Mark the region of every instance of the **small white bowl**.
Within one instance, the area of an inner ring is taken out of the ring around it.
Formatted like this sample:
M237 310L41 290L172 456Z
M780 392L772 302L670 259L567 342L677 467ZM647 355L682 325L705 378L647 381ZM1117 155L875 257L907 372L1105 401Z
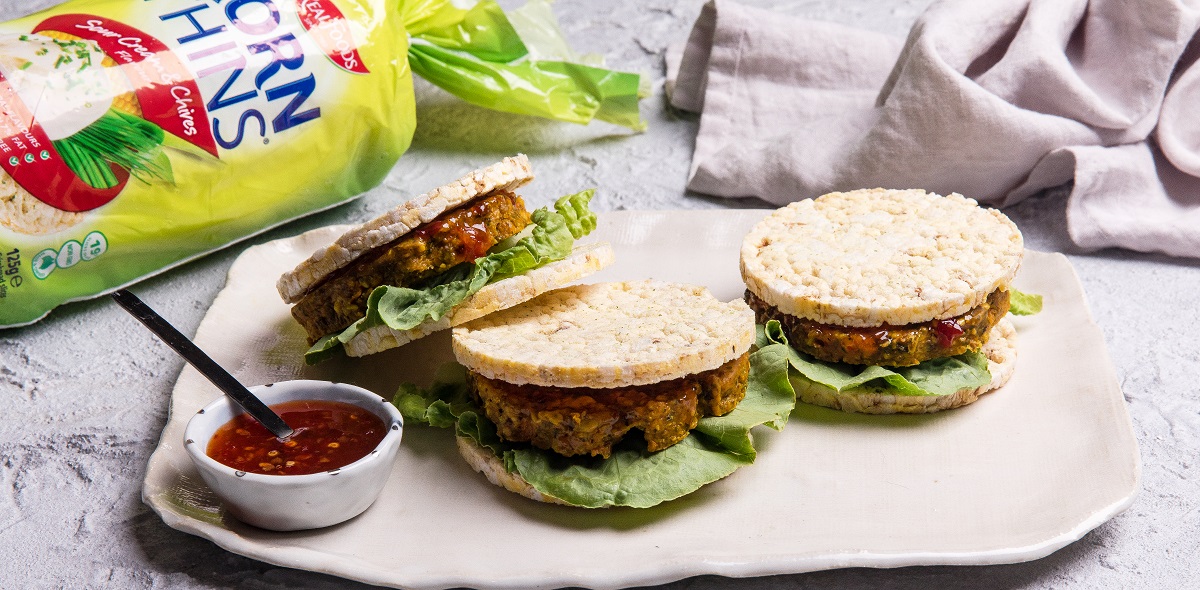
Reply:
M291 531L325 527L353 518L368 508L378 496L389 476L401 441L403 421L396 407L375 393L353 385L309 380L294 380L248 388L268 406L295 400L318 400L344 402L360 407L378 416L390 428L378 446L364 457L339 469L306 475L271 475L243 472L218 462L206 454L207 444L217 429L244 411L225 395L209 404L190 419L185 430L185 447L203 479L233 516L245 523L274 531Z

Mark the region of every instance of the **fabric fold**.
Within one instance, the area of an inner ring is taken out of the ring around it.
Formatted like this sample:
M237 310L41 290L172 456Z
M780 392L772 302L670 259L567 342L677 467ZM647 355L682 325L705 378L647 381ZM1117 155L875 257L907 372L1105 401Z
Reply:
M1199 50L1189 45L1200 26L1200 12L1181 0L1000 0L984 4L959 1L934 2L915 23L906 40L848 27L791 17L722 0L705 5L692 31L673 82L672 105L702 114L687 188L697 192L728 197L757 197L779 205L833 191L867 187L920 188L941 193L957 192L1002 207L1050 187L1073 181L1067 215L1071 238L1082 248L1116 247L1200 257L1200 223L1182 223L1200 216L1200 120L1186 111L1200 102Z

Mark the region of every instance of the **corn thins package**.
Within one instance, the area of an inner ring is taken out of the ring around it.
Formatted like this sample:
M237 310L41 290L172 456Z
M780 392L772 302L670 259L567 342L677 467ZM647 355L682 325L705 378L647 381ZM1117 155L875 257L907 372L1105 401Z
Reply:
M338 204L376 185L408 146L416 123L411 81L406 59L407 38L399 20L386 18L388 9L382 0L306 0L300 3L264 0L157 0L149 2L111 1L67 3L40 14L0 25L0 255L3 261L0 288L0 326L33 322L59 303L104 292L304 214Z
M637 75L611 72L565 51L545 0L511 19L491 0L466 10L443 0L76 0L0 26L0 327L33 323L61 303L99 295L302 215L344 202L379 183L410 143L416 122L410 64L436 83L472 102L498 109L582 123L597 118L638 129L637 100L645 94ZM561 49L536 55L538 45ZM537 33L522 36L518 26Z

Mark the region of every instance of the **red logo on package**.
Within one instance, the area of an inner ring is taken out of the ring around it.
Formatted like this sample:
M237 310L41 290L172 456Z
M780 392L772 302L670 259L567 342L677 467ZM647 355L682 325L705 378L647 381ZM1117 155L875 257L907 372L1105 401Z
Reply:
M369 73L358 51L350 24L332 0L302 0L298 7L299 20L308 32L310 37L336 66L348 72L360 74Z

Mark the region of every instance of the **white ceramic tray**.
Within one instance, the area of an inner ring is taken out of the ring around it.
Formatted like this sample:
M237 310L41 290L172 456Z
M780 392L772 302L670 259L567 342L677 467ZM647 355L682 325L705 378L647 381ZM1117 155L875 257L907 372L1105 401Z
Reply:
M1139 486L1139 456L1124 401L1099 328L1091 321L1080 283L1065 256L1029 251L1015 285L1046 297L1042 314L1016 320L1021 343L1016 374L1007 386L962 409L928 416L865 416L800 405L784 432L757 429L758 462L685 498L650 509L583 510L534 503L487 483L456 456L450 430L408 427L395 470L380 499L360 517L342 525L311 532L273 533L246 526L225 515L195 472L181 445L185 420L220 393L187 367L172 392L171 415L147 471L142 498L172 527L212 540L227 550L259 560L387 586L422 588L465 586L485 588L617 587L662 583L695 575L754 576L856 566L885 567L927 564L995 564L1037 559L1065 546L1129 506ZM401 381L428 382L436 365L451 358L446 332L366 359L339 359L308 369L301 361L304 337L275 292L274 281L284 271L341 232L326 228L248 249L232 266L227 284L200 325L195 340L248 385L301 377L351 382L389 396ZM765 211L607 212L593 237L613 242L618 262L590 280L653 278L703 284L725 301L743 294L736 259L742 235Z

